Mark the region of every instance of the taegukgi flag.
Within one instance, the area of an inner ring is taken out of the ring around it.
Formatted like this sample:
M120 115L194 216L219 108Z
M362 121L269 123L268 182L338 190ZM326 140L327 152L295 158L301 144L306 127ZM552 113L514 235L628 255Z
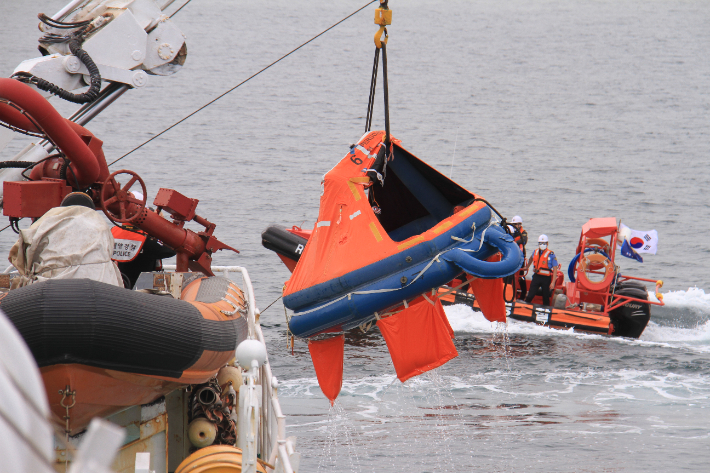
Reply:
M656 230L646 231L638 231L631 229L624 224L620 224L619 229L619 240L618 244L622 244L624 240L627 241L629 246L637 253L645 253L656 254L658 242L658 234Z

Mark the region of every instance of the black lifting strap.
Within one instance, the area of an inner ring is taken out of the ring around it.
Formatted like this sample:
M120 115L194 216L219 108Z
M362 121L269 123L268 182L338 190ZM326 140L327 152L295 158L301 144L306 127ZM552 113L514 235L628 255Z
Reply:
M383 74L384 104L385 120L385 127L386 133L384 142L388 151L390 147L390 128L389 111L388 88L387 61L386 45L383 41L382 46ZM386 28L385 30L385 36L386 34Z
M386 45L383 41L381 48L377 48L375 52L368 105L366 120L366 133L370 131L372 122L376 86L379 61L379 54L381 49L382 53L383 73L384 106L385 118L385 136L384 143L389 150L390 140L389 100L388 93L387 58ZM386 36L386 28L385 33Z
M365 133L369 132L371 129L375 92L376 88L376 84L379 61L379 48L376 48L375 53L373 67L370 90L368 106L367 114L366 119L366 128Z

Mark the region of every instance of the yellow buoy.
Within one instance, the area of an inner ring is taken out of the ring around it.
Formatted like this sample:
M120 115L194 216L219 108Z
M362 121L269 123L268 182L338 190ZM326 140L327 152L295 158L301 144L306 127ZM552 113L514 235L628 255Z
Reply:
M235 447L224 445L214 445L199 450L187 457L176 469L174 473L240 473L242 470L242 454L241 450ZM257 472L266 473L266 471L261 464L257 464Z
M226 366L221 368L217 375L217 383L221 386L223 393L227 390L228 385L231 384L236 392L239 392L240 388L243 383L243 378L241 369L231 366Z
M217 432L216 426L206 418L201 417L193 420L188 427L188 437L191 443L196 447L200 448L210 446L215 440Z

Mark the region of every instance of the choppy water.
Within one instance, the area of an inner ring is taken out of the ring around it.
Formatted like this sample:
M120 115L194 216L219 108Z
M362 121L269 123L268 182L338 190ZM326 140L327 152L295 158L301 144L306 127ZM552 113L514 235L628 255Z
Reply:
M384 343L376 332L347 339L344 388L334 409L320 394L305 344L297 342L293 357L286 348L283 307L279 302L263 314L274 370L282 382L280 396L304 458L302 471L706 471L710 462L710 286L710 219L707 211L710 90L710 5L706 2L579 1L437 2L391 0L395 22L390 28L389 57L392 131L409 150L492 202L505 215L521 214L532 237L546 232L563 266L572 258L581 226L589 217L616 216L633 229L659 231L659 253L642 264L620 260L625 273L664 279L667 307L653 310L652 321L639 341L612 339L509 322L507 333L459 306L448 308L460 356L434 372L401 384L396 380ZM241 250L241 255L219 255L217 263L248 266L262 308L277 298L289 271L260 244L260 232L271 223L308 225L316 219L321 178L362 134L373 51L373 6L121 162L120 167L135 170L146 180L151 198L160 186L171 187L201 201L197 213L217 223L217 236ZM194 0L173 19L186 34L189 54L185 68L172 78L151 77L148 87L130 92L88 127L103 141L110 162L365 3L313 1L226 2ZM57 11L64 1L1 2L0 74L7 77L20 60L36 56L36 13ZM0 248L5 253L15 239L9 230L0 234ZM383 126L380 89L375 126ZM19 137L2 156L27 144Z

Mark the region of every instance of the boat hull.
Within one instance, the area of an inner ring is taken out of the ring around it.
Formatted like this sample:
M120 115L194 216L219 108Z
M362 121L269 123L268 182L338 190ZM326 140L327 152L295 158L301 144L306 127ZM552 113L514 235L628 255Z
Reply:
M579 310L560 309L540 304L528 303L518 300L510 302L505 302L507 317L519 321L532 323L558 329L572 329L581 332L632 338L639 338L650 319L650 305L638 302L631 302L611 311L609 315L599 312L590 312ZM463 291L452 291L446 287L440 287L439 292L440 298L443 305L451 305L462 304L472 308L475 312L481 312L473 294Z

